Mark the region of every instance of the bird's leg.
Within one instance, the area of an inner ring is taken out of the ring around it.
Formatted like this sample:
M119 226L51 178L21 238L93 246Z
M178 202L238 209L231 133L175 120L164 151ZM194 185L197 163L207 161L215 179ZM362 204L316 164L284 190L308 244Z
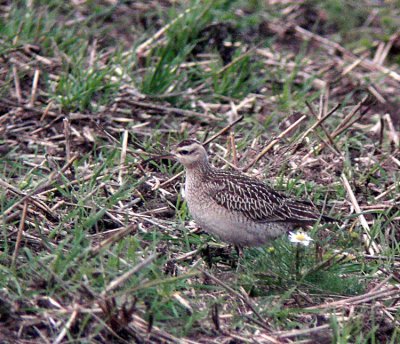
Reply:
M241 270L241 266L240 261L244 258L244 254L243 247L239 245L234 245L235 249L236 252L238 256L237 260L232 260L232 268L236 268L236 272L237 271Z
M239 245L234 245L236 252L239 258L243 258L244 256L243 248Z
M212 266L212 257L209 245L207 243L206 245L202 250L202 254L206 263L210 269Z

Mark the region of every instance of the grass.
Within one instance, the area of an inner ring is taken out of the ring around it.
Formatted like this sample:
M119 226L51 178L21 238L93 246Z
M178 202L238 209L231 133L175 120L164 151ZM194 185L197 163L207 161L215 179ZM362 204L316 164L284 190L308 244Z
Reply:
M170 6L158 1L105 3L57 1L5 2L0 21L0 340L5 343L50 342L104 343L149 342L187 343L256 342L393 343L400 341L398 300L399 292L399 203L398 80L382 70L374 58L379 44L393 44L382 64L399 75L397 43L389 40L398 28L398 9L392 1L373 8L342 1L267 4L263 1L182 1ZM168 159L146 160L169 151L180 140L191 137L204 141L243 114L244 118L231 130L220 135L208 146L214 166L244 168L267 146L271 148L246 172L295 197L312 200L341 222L309 229L314 241L308 248L295 246L284 236L264 247L247 248L239 259L233 248L206 234L193 223L181 193L183 167ZM337 54L325 44L307 40L295 30L297 24L372 62L372 67L358 65L346 70L357 58ZM338 103L338 107L323 123L309 129ZM361 101L360 109L347 118Z

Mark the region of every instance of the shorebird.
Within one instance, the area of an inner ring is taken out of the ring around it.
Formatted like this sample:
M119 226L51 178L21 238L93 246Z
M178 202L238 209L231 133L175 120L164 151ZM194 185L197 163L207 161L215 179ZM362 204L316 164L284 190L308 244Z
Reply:
M228 171L215 168L209 162L207 153L202 144L195 140L184 140L177 145L172 156L184 166L186 171L185 190L185 197L190 213L194 220L201 228L225 242L233 244L238 248L246 246L260 246L296 228L312 225L318 221L331 222L336 220L322 214L308 201L295 199L274 190L259 180L247 176L236 171Z

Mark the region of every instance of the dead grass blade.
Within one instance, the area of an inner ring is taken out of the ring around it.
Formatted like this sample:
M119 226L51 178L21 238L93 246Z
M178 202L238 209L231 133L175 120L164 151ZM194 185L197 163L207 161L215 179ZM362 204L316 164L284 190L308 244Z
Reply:
M370 228L364 216L357 200L353 192L349 182L345 174L342 172L341 178L344 186L347 192L351 202L355 210L356 214L358 214L360 222L363 228L365 233L363 236L363 240L367 250L372 255L379 254L380 249L376 242L372 239Z
M128 271L124 273L124 274L110 282L109 284L104 290L101 295L102 297L106 297L109 292L115 289L123 283L133 275L142 269L146 267L158 257L158 254L151 254L141 262Z
M274 147L277 143L291 131L294 129L308 117L304 115L301 117L287 128L283 131L274 139L256 156L242 171L244 172L248 170L256 164L264 155L268 153L270 149Z

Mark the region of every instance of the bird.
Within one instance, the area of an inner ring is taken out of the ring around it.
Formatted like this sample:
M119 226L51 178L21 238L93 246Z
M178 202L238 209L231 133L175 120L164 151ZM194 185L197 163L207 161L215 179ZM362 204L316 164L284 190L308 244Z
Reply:
M224 170L213 167L209 161L207 151L201 143L192 139L187 139L180 142L170 155L185 167L185 198L190 213L196 224L210 234L217 237L222 241L233 245L237 248L262 246L297 227L304 227L312 225L319 221L324 222L333 222L337 220L320 213L311 202L295 199L277 191L259 180L250 177L240 172Z

